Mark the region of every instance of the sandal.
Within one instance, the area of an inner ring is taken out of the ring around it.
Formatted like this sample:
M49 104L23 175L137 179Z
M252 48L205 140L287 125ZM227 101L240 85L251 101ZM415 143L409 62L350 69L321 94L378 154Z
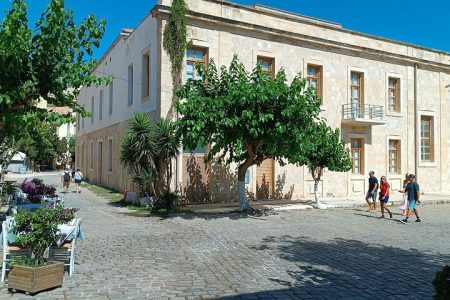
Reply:
M391 212L389 210L389 215L392 220L393 216Z

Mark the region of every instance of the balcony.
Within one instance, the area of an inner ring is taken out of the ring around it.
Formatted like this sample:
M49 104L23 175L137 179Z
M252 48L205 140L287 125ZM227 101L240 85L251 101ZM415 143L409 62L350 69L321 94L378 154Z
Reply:
M382 125L386 123L384 119L384 106L372 105L367 104L361 106L353 104L344 104L342 107L342 124L345 124L355 126L361 126Z

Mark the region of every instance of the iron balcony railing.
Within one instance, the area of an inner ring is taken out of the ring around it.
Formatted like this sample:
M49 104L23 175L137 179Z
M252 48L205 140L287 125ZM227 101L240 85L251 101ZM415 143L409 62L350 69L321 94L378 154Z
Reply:
M342 116L343 120L354 119L361 119L379 121L383 121L384 115L384 106L365 104L366 105L352 104L344 104L342 108Z

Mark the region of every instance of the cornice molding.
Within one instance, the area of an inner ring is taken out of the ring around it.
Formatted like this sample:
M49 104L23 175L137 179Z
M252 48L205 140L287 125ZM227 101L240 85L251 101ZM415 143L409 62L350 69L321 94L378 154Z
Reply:
M232 28L236 28L267 35L277 38L281 38L312 45L318 47L328 47L334 49L347 51L377 57L381 59L390 59L399 61L408 64L413 64L417 63L423 66L433 67L444 71L450 74L450 64L443 63L406 55L398 54L386 51L330 40L303 34L278 29L231 19L189 10L187 15L188 20L197 21ZM156 5L151 12L154 17L158 17L167 18L170 13L170 6ZM446 55L450 56L450 54L442 52L438 52L430 49L425 49L412 45L379 38L372 36L368 37L404 46L415 49L424 50L442 55ZM360 35L348 30L322 25L312 23L312 25L353 34ZM224 4L229 4L226 2L220 2ZM230 4L235 6L237 4Z

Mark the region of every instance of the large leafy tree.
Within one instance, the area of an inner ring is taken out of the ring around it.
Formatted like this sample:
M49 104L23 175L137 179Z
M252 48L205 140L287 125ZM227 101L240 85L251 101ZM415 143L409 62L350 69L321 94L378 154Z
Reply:
M57 134L57 126L54 124L43 122L37 122L32 128L28 127L26 131L22 132L20 137L16 141L15 149L24 153L32 159L35 163L40 164L52 163L55 159L60 161L64 159L67 152L67 140L64 138L60 139Z
M49 106L68 107L84 116L88 114L75 100L81 87L107 83L110 78L99 78L91 73L97 62L92 57L93 49L99 46L99 41L103 37L105 22L90 15L78 25L74 22L73 11L65 8L64 0L50 0L48 5L35 25L31 28L28 21L26 0L13 0L11 9L7 12L5 18L0 24L0 139L13 135L21 128L34 123L37 120L60 123L72 121L70 114L64 116L49 109L37 106L38 101L45 100Z
M340 137L340 133L338 129L333 130L322 120L309 128L302 143L303 150L300 156L295 153L289 157L289 162L301 165L306 165L314 181L314 190L316 206L318 208L326 208L326 206L320 203L318 195L318 185L323 175L323 171L326 169L337 172L345 172L350 170L352 166L352 161L347 147Z
M240 209L245 210L249 206L245 190L245 175L248 168L254 165L259 165L266 159L272 158L283 164L287 158L294 156L298 158L304 153L302 149L306 131L318 118L320 110L320 104L313 89L307 89L305 80L297 75L289 85L283 69L274 76L264 73L259 64L252 72L248 72L235 55L229 68L223 67L218 71L212 60L206 69L198 66L203 77L202 81L189 80L178 92L177 108L181 115L178 124L185 148L193 149L198 145L211 145L207 160L218 158L218 162L224 162L229 164L234 162L238 164L238 194Z

